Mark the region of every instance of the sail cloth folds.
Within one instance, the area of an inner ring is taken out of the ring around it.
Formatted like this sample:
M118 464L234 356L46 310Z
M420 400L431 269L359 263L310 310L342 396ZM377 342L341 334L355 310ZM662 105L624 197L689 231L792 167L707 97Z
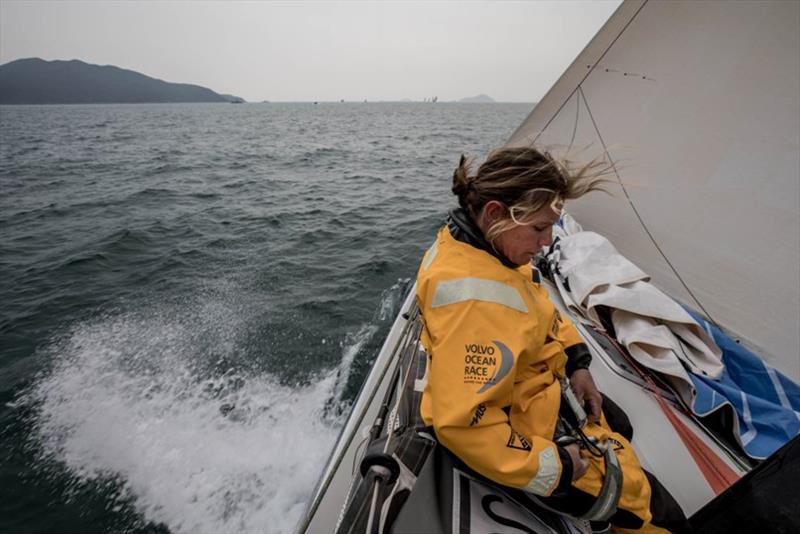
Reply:
M570 235L562 231L548 256L551 271L555 274L559 291L573 312L602 329L598 308L602 306L611 310L611 319L618 339L638 362L648 368L679 379L682 384L679 388L687 405L691 405L694 391L687 371L717 379L722 374L721 352L711 336L677 303L648 282L647 275L617 251L607 239L593 232L580 232Z
M608 312L617 338L637 362L666 378L692 413L702 417L721 410L730 412L724 420L734 422L729 430L747 455L755 459L764 459L800 433L800 386L699 315L685 309L649 283L647 275L625 257L619 254L610 242L596 233L581 231L579 225L567 214L563 215L564 224L556 229L557 239L547 255L548 266L561 296L572 312L583 322L602 327L600 308Z
M753 459L764 460L800 433L800 387L780 372L767 364L757 356L700 316L692 315L707 329L723 352L724 373L718 378L713 380L708 377L689 374L695 388L695 397L691 409L696 415L704 416L719 410L730 410L733 416L726 419L734 421L734 436L742 448Z

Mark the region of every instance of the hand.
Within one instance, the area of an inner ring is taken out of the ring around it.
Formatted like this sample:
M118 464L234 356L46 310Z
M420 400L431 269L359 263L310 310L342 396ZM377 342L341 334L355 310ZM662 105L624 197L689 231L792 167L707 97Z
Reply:
M600 416L602 404L602 397L594 382L590 373L587 369L577 369L570 377L570 383L575 394L579 402L583 404L587 414L587 423L596 423L600 420Z
M563 447L568 453L572 461L573 468L572 477L573 482L585 475L589 465L589 461L581 456L579 446L574 443Z

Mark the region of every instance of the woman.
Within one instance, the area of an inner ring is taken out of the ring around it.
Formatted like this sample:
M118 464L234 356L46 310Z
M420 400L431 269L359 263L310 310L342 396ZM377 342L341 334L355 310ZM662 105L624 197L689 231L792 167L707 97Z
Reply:
M601 440L612 438L623 472L623 486L618 508L610 520L613 525L642 532L664 532L660 527L682 529L686 521L677 504L653 478L643 472L627 438L609 429L602 411L603 399L594 384L588 369L591 356L571 322L557 313L530 262L541 249L552 244L552 225L558 220L564 202L599 188L592 163L571 175L549 155L531 147L496 150L473 176L464 157L455 171L452 190L460 202L421 262L417 282L417 298L424 322L422 341L429 357L429 377L421 402L421 414L426 424L433 426L439 441L476 472L500 484L527 491L545 499L548 504L578 516L588 511L599 494L603 479L603 460L581 451L576 443L564 446L554 443L561 403L561 379L568 376L574 391L589 415L585 433ZM652 510L667 510L654 516Z

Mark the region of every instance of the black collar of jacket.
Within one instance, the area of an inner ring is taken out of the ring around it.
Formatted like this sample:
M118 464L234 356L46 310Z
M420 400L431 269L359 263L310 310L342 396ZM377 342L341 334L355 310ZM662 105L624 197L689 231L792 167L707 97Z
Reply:
M461 208L450 209L447 225L452 237L457 240L463 242L488 253L499 260L504 266L515 269L519 266L513 263L504 255L495 249L485 238L482 232L465 211Z

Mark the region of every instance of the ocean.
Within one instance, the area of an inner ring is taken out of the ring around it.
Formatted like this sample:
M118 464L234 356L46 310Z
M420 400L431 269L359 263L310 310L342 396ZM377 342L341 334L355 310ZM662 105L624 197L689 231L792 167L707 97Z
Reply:
M462 153L480 157L506 140L532 109L532 104L302 103L294 104L244 104L17 106L0 109L0 532L172 532L176 533L291 532L300 518L353 401L412 282L421 257L455 200L450 191L452 172Z

